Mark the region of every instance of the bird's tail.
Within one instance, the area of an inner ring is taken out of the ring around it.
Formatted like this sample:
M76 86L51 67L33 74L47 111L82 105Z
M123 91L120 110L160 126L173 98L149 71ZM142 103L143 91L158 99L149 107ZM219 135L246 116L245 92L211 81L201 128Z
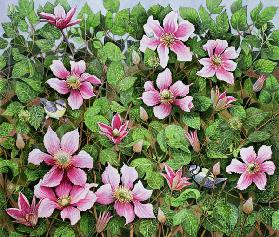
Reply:
M48 100L44 98L40 98L40 103L44 105L46 105L46 104Z

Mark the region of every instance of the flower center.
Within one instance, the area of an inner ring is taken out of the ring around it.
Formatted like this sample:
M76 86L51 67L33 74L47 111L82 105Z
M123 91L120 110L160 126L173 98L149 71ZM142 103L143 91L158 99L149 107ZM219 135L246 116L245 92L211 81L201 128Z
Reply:
M253 164L249 164L247 167L247 171L251 174L254 174L258 172L259 172L260 167L259 166L259 165L255 163L251 163Z
M215 54L212 58L212 61L214 65L218 66L222 64L222 60L220 56L216 55Z
M112 132L113 136L115 137L119 137L120 135L120 131L118 129L114 129Z
M59 198L58 198L57 202L61 207L65 207L69 205L71 201L71 197L69 196L63 196Z
M60 167L61 168L65 169L66 168L70 165L71 160L71 156L66 152L62 151L58 151L54 156L54 158L56 161L56 165Z
M161 103L172 103L173 101L173 96L171 92L169 90L165 89L160 93L160 97Z
M174 43L175 39L174 34L170 33L164 33L160 38L160 42L166 46L168 47L172 45Z
M69 88L74 89L79 89L81 83L80 82L79 78L76 76L72 75L68 77L67 80L67 84Z
M118 186L120 187L117 187L114 193L114 196L117 200L118 201L122 203L127 203L131 201L133 199L132 192L128 189L122 186Z
M35 226L37 224L38 218L36 214L32 213L27 213L29 214L26 214L25 218L28 223L32 226Z

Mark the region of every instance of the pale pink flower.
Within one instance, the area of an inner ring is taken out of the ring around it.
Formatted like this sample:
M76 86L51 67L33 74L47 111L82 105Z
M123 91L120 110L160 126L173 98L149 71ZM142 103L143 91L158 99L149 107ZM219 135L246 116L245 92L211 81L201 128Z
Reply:
M109 164L102 175L102 182L104 183L96 192L97 202L104 205L108 205L114 203L114 208L119 216L123 216L126 220L126 224L127 224L133 221L136 215L140 218L155 218L152 204L146 204L140 203L150 198L152 194L152 190L146 190L143 186L140 180L134 186L134 182L138 179L138 173L134 167L128 167L127 165L123 165L121 169L121 179L117 170ZM120 178L122 183L120 185Z
M23 193L19 193L18 202L18 208L8 208L6 211L8 215L15 219L15 222L21 224L31 227L33 227L37 225L38 219L38 208L40 204L39 202L36 206L36 203L35 196L33 197L32 204L30 205L28 200Z
M217 85L215 91L212 87L211 94L211 100L213 104L214 109L216 112L219 111L229 108L233 106L231 103L237 101L237 99L232 96L228 96L226 95L226 91L220 94L219 87L218 89Z
M159 21L153 19L153 16L149 16L147 22L144 26L144 30L146 34L143 37L140 42L140 49L143 53L148 48L154 51L157 48L158 53L160 61L160 65L164 68L167 66L169 58L169 47L177 56L177 61L192 61L192 54L189 47L186 47L183 43L183 41L187 41L190 36L194 31L194 25L187 20L183 20L178 23L178 19L179 15L176 11L172 11L166 15L163 21L163 27L161 27Z
M195 130L193 131L187 132L185 135L187 139L193 148L194 151L198 153L198 151L199 153L201 149L199 139L198 140L197 130Z
M254 92L258 92L262 90L264 83L265 82L267 78L266 76L262 74L262 76L261 74L253 85L253 90Z
M86 152L82 150L76 156L75 154L79 147L79 134L77 129L73 131L65 133L60 141L56 133L49 126L47 132L44 137L44 145L46 149L49 154L45 153L38 149L34 149L29 153L28 162L37 165L44 161L48 165L54 166L45 175L42 181L42 185L50 187L54 187L59 185L64 175L66 175L73 184L81 186L85 184L87 177L85 172L80 168L86 168L93 169L93 158Z
M241 174L240 179L239 179L236 187L241 190L245 189L253 183L255 183L259 190L264 190L267 182L266 173L269 175L273 175L275 170L275 164L271 161L266 161L272 158L272 151L270 146L262 145L259 150L257 155L252 146L245 148L240 149L240 153L241 159L245 162L243 163L236 159L232 160L230 165L225 169L229 174L233 172Z
M51 216L55 209L59 210L62 219L65 220L67 217L70 221L71 225L75 225L80 219L80 211L85 211L91 208L94 204L96 200L96 195L89 189L95 185L93 184L87 184L87 183L83 186L74 185L65 178L59 185L54 188L46 187L42 185L42 179L34 188L34 193L41 201L38 211L38 216L46 218Z
M111 124L111 126L105 124L100 122L98 123L97 123L101 131L100 133L110 139L114 144L118 144L127 136L128 132L127 128L128 126L129 121L124 121L126 122L122 123L122 120L119 114L117 112L113 117Z
M108 223L112 217L110 213L105 211L106 212L100 213L100 214L97 220L96 225L96 232L99 233L103 232L105 229Z
M213 77L216 73L216 77L220 80L225 81L230 84L234 84L234 76L232 72L236 69L237 63L231 60L238 58L239 54L236 52L235 47L228 47L228 43L226 40L222 40L216 39L218 40L208 40L206 44L202 47L208 52L209 58L203 58L198 61L204 66L201 70L197 72L197 75L204 77Z
M54 14L47 13L43 12L39 13L42 18L41 22L42 21L45 21L53 25L59 29L63 29L80 23L81 20L79 19L72 21L72 18L76 11L76 6L74 7L66 14L64 9L59 3L54 9Z
M183 177L182 176L182 168L175 172L170 166L165 163L164 166L165 166L166 174L164 173L162 173L163 176L166 180L168 185L171 190L172 191L176 190L178 191L186 187L191 185L191 183L187 181L191 178Z
M193 108L193 102L192 104L193 96L187 96L188 92L189 94L189 89L190 85L186 85L181 81L176 81L172 86L172 76L171 72L167 67L163 72L159 73L156 82L157 86L159 90L154 89L153 81L147 81L144 86L145 92L143 92L142 97L143 102L148 106L155 106L153 109L154 115L159 119L163 119L170 115L173 105L180 107L183 111L190 112L191 108Z
M74 110L75 109L79 109L83 103L83 99L89 99L94 96L93 88L92 84L95 85L101 84L101 81L96 76L89 74L85 72L86 68L86 63L82 60L78 62L70 61L71 67L71 72L68 71L60 60L54 60L50 67L53 73L57 78L52 78L46 81L49 85L51 87L61 94L66 94L71 93L68 99L68 103L70 107Z

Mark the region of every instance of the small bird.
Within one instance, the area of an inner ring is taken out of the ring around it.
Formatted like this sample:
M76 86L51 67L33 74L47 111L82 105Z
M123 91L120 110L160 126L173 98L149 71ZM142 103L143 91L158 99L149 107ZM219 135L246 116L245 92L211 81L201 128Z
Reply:
M48 100L44 98L40 98L40 101L43 106L46 113L47 114L46 119L51 118L57 119L61 118L65 114L67 106L64 100L60 99L53 102Z
M208 189L212 189L214 188L219 184L226 181L228 179L226 178L216 178L211 171L205 168L201 168L201 167L195 164L191 164L193 165L190 165L189 170L190 175L194 182L198 185L204 187Z

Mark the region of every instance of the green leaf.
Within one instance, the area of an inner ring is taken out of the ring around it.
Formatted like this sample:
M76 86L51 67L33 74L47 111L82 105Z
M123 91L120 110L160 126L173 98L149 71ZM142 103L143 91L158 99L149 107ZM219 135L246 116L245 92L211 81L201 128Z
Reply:
M113 101L112 100L111 104L110 108L111 106L111 111L114 112L121 113L127 110L126 109L126 108L118 103L119 102Z
M260 59L256 61L254 65L255 70L256 70L261 73L272 73L274 70L277 64L276 62L271 61L267 59Z
M13 116L19 113L24 107L20 102L16 101L12 102L8 105L8 106L5 111L2 115L7 116Z
M273 43L279 45L279 30L275 30L270 34L269 38Z
M177 170L182 167L182 166L187 165L191 162L191 154L190 152L186 152L178 150L173 150L175 151L171 151L170 157L172 158L170 159L168 159L167 164L171 166L173 169Z
M212 103L211 102L210 98L209 98L205 96L195 96L194 98L193 105L194 103L194 108L197 110L201 112L206 112L204 111L208 110Z
M13 177L17 176L19 173L19 169L18 164L11 160L4 160L0 159L0 173L7 173L10 169L13 175Z
M28 109L28 110L30 114L30 118L29 121L30 125L34 127L37 130L40 126L45 116L44 111L44 109L40 106L33 106Z
M84 235L85 236L93 236L94 232L95 232L94 230L95 224L94 220L95 220L92 214L90 213L85 213L81 215L80 223L79 221L80 230Z
M74 237L76 236L74 230L69 226L68 226L63 225L55 229L54 233L54 237Z
M103 3L106 10L111 12L114 13L118 11L119 9L120 4L120 0L103 0Z
M174 207L178 207L185 204L185 202L189 199L194 199L198 200L200 198L200 194L199 190L195 189L192 189L190 188L185 190L177 197L172 197L171 201L171 205Z
M272 98L272 97L271 93L266 90L262 90L260 93L259 97L259 101L263 104L267 104L271 102Z
M216 17L216 23L212 22L212 24L210 26L210 31L214 36L216 38L224 38L225 33L227 33L229 29L229 21L227 13L224 11Z
M122 91L126 91L133 87L134 84L137 79L137 77L128 76L128 77L123 78L119 83L119 90Z
M23 103L25 103L33 99L37 96L37 93L28 85L26 83L17 81L16 83L15 92L19 100Z
M35 43L43 52L47 52L52 51L53 46L54 48L54 43L55 43L53 39L38 39L40 40L36 40Z
M242 0L235 0L231 6L231 10L232 14L241 9L242 7Z
M271 135L269 132L261 131L255 131L253 132L249 135L247 139L247 143L257 142L261 142L265 141L269 139Z
M115 44L111 42L107 42L104 47L104 49L103 49L108 59L110 59L112 61L122 61L120 60L125 59L125 57L122 53L119 47L115 45Z
M189 152L188 145L184 134L184 130L180 126L176 125L169 125L165 128L165 132L166 140L168 145L173 148L180 149L186 152Z
M4 67L5 69L5 67L7 63L7 62L4 56L2 54L0 57L0 69L1 71ZM5 81L3 79L0 81Z
M108 83L114 86L118 86L118 84L120 81L120 80L124 78L125 74L123 66L121 62L113 62L109 65L107 73L107 79Z
M199 27L203 27L201 28L205 31L210 27L213 22L214 24L214 22L210 15L203 6L200 6L199 11L200 18L202 22L201 26Z
M153 165L152 161L146 158L135 158L137 159L133 159L130 164L133 168L134 166L138 172L140 177L142 177L147 173L149 173L153 171Z
M120 162L118 158L118 154L116 152L113 148L106 148L108 149L101 150L99 155L99 159L101 163L101 164L106 165L108 164L106 163L110 163L113 166L119 166L120 164Z
M0 38L0 49L5 49L8 45L8 41L2 38Z
M217 14L221 13L222 9L223 11L224 6L220 6L220 5L222 1L223 0L206 0L206 6L210 13L213 14Z
M4 30L5 34L8 38L13 38L17 35L17 31L16 31L14 26L13 23L9 22L5 23L2 23L2 26Z
M100 122L108 124L108 121L104 116L100 115L95 115L93 106L92 108L91 106L85 113L84 116L84 120L86 125L92 132L96 132L99 131L99 126L98 128L97 122Z
M251 129L254 128L263 122L270 114L269 112L265 112L259 109L254 107L251 107L246 110L247 118L247 119L244 124L247 129Z
M275 92L279 90L279 85L278 81L276 77L272 75L269 75L266 80L265 85L265 89L269 91L270 92Z
M164 183L164 179L162 175L158 172L157 172L149 171L151 172L147 172L146 175L145 179L147 180L147 183L150 188L154 190L157 189L161 189L163 187Z
M141 220L139 227L139 230L143 237L149 237L154 236L152 235L156 232L157 228L157 225L155 221L153 220Z
M256 23L258 18L260 14L261 9L262 11L263 5L261 1L260 1L257 7L256 7L251 11L250 15L253 22Z
M197 236L198 231L200 222L199 219L191 210L187 209L183 209L176 213L173 217L173 225L181 225L188 235L193 236Z
M243 8L237 11L232 15L231 20L231 24L233 28L239 31L243 31L247 29L247 11L246 7L243 7Z
M259 26L261 26L269 21L271 21L274 17L275 16L277 11L277 7L271 6L269 7L268 7L261 11L257 18L256 23Z
M120 11L116 14L116 15L114 19L113 28L112 26L111 32L115 35L117 35L122 36L126 34L126 33L131 31L131 27L129 19L130 14L129 9L124 9Z
M20 78L26 75L33 75L34 71L33 67L30 61L31 60L23 60L14 64L12 72L12 76L15 78Z
M19 7L18 7L20 15L24 17L29 15L34 9L34 4L33 0L19 0L18 5L19 3Z
M183 116L182 120L185 124L194 129L198 129L198 130L200 129L201 121L200 117L198 113L190 112L192 113L185 113Z
M241 119L242 120L246 119L246 112L244 108L242 107L244 106L234 106L230 108L229 109L229 110L231 114L233 117L237 117Z
M193 8L189 7L180 7L179 10L180 14L183 19L187 20L196 25L199 24L200 20L198 12Z
M80 24L81 28L88 31L91 29L89 28L94 28L100 25L101 16L100 12L94 14L92 10L88 4L89 3L85 3L80 12L78 13L77 18L82 19L81 23Z
M274 212L273 211L272 218L272 226L273 230L279 230L279 210L278 210Z
M120 233L122 228L125 224L124 218L123 218L116 216L117 217L113 217L109 222L107 226L107 228L110 232L112 236L120 236Z
M268 58L275 61L278 60L279 60L279 46L275 46L269 45L267 53Z

